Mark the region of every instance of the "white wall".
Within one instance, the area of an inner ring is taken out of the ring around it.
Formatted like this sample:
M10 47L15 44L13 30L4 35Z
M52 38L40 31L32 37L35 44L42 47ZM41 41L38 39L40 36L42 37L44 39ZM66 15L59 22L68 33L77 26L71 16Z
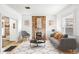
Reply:
M71 14L73 14L74 15L75 23L74 29L75 35L79 35L79 30L78 32L79 28L79 23L78 25L79 21L78 23L79 11L79 5L70 5L68 6L61 11L57 14L57 27L58 31L61 31L62 33L62 29L61 29L63 21L63 18Z
M17 12L13 9L11 8L7 5L0 5L0 10L1 16L5 16L18 20L18 23L21 22L22 18L22 16ZM22 30L20 29L22 28L18 25L19 26L18 29L19 27L18 31Z
M32 15L29 13L25 13L27 14L23 14L22 17L22 30L23 30L29 33L30 34L30 38L32 38ZM28 21L29 22L28 25L25 25L25 21Z
M55 14L54 16L46 16L46 32L48 36L52 33L52 29L56 29L57 31L57 28L52 26L49 26L49 20L57 21L56 18Z
M22 30L24 30L28 32L28 34L29 32L31 36L29 37L32 38L32 16L34 16L29 13L25 13L27 14L23 14L22 17ZM51 16L53 15L49 16L46 16L46 34L50 35L51 33L52 28L53 30L53 27L49 27L49 20L55 20L56 22L56 16ZM24 25L25 20L28 20L29 22L29 26ZM36 14L36 16L37 16L37 15ZM55 27L55 29L56 29L56 28Z
M78 37L79 35L79 5L77 9L76 10L76 11L75 15L76 13L75 20L76 18L75 24L76 22L75 26L75 30L76 32L75 33Z
M77 38L78 37L77 41L79 44L79 5L71 5L67 7L57 14L57 29L62 32L61 29L62 25L60 25L64 22L62 21L64 16L65 18L66 16L72 14L74 15L75 22L74 29L74 34Z
M11 8L7 5L0 5L0 10L1 16L6 16L10 18L12 18L16 20L17 20L17 24L15 24L19 26L17 26L16 35L18 35L18 33L21 29L21 25L20 25L22 18L22 16L13 9ZM16 39L17 41L17 38Z
M0 53L1 51L1 45L2 41L1 32L2 34L1 25L1 12L0 15Z

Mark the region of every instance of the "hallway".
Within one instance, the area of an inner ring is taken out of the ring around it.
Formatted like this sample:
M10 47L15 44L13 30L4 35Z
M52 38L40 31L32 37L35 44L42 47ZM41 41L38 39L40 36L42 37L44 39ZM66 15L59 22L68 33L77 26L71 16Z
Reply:
M5 52L8 54L60 54L58 53L62 54L62 52L60 52L55 48L54 47L50 42L48 39L45 44L45 47L43 44L39 44L39 46L37 47L30 47L30 42L28 41L24 42L17 47L12 51L10 52ZM34 44L31 45L34 46Z

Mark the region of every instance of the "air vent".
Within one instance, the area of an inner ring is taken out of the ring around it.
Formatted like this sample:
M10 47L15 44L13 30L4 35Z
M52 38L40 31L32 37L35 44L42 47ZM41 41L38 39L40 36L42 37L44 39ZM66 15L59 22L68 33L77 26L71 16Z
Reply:
M30 9L30 7L25 7L26 9Z

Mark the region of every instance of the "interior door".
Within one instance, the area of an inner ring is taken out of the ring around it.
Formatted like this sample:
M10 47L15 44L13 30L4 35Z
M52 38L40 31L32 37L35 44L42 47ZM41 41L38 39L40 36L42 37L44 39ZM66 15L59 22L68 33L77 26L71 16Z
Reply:
M46 16L32 16L32 37L34 39L35 38L36 32L41 31L43 35L46 35ZM38 21L39 18L39 21ZM41 23L38 23L41 22ZM42 20L40 21L40 20ZM41 24L41 25L40 25ZM39 27L39 28L38 27ZM40 28L41 27L41 28Z
M17 32L16 29L17 31L16 24L16 20L11 18L10 21L10 41L16 41L17 37Z

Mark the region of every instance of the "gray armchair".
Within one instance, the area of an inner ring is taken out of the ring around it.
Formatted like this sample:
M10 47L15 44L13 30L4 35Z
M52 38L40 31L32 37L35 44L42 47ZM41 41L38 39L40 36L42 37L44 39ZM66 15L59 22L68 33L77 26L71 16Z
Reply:
M27 38L30 37L30 34L25 31L21 31L19 35L18 42L21 42L26 41Z
M28 36L29 38L30 34L25 31L21 31L21 36L24 37Z

